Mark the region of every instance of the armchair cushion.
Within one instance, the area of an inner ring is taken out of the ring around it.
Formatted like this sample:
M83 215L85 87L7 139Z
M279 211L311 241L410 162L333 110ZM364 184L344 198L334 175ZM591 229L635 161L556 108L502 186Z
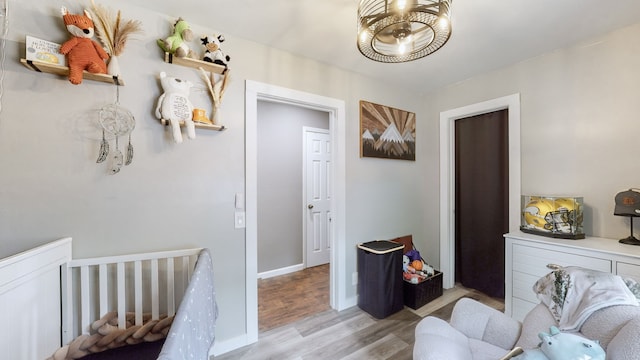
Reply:
M460 360L493 360L501 358L513 347L520 333L520 323L508 317L502 313L490 307L468 298L462 298L455 304L450 323L435 317L427 317L418 324L415 331L414 360L449 360L453 359Z
M466 335L449 325L446 321L433 317L427 317L420 322L416 328L416 341L413 352L413 360L495 360L503 356L507 350L480 340L468 338Z
M469 298L461 298L455 305L450 322L452 326L460 331L470 338L480 340L505 349L511 349L514 345L520 335L521 324L517 321L507 316L503 313L495 309Z

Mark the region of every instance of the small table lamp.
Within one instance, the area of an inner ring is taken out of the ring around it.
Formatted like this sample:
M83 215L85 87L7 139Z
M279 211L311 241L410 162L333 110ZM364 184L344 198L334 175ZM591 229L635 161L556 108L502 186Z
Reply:
M630 218L630 236L619 240L620 243L632 245L640 245L640 241L633 236L633 217L640 217L640 192L636 191L633 189L628 189L630 190L619 192L615 197L615 206L614 215L619 216L626 216Z

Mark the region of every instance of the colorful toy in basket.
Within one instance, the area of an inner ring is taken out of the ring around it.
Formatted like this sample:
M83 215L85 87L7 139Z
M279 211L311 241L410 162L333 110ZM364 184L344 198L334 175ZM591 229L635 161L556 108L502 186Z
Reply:
M103 48L96 41L92 40L94 33L94 25L90 12L84 9L84 15L74 14L70 14L66 7L62 7L61 12L65 26L69 32L73 37L61 45L60 52L66 56L69 69L69 81L76 85L81 83L83 79L83 71L85 70L91 73L98 74L107 74L107 67L105 60L110 57Z

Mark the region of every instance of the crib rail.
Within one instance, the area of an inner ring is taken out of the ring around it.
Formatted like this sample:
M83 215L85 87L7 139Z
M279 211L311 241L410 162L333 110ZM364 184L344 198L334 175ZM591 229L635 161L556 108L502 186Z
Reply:
M126 317L127 313L135 313L135 325L143 325L143 314L150 314L152 320L156 320L163 316L170 316L174 315L190 279L201 248L181 250L73 260L62 267L62 346L80 335L92 333L91 324L108 313L117 311L119 327L123 329L127 327Z

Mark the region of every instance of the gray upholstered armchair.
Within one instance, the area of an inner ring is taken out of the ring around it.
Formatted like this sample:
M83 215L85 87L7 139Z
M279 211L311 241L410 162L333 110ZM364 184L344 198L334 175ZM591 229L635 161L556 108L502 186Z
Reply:
M525 349L536 347L539 342L537 334L558 324L546 306L541 303L529 312L522 323L514 320L503 313L471 299L463 298L455 304L450 323L434 317L426 317L416 326L413 356L414 360L496 360L501 358L512 348L519 346ZM598 340L606 351L608 360L640 360L640 306L618 305L608 307L595 311L582 325L579 333L588 339Z

